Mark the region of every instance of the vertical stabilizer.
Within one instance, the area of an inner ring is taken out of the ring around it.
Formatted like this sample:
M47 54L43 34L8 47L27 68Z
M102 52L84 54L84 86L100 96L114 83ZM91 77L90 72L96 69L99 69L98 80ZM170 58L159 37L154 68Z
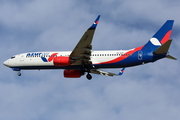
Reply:
M167 20L163 26L156 32L148 42L143 48L145 50L149 52L153 52L154 51L159 47L166 43L170 38L170 36L171 34L174 21L175 20Z

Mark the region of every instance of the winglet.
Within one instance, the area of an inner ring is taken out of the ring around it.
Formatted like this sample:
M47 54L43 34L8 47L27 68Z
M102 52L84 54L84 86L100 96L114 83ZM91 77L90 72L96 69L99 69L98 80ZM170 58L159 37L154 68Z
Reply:
M89 29L89 30L94 29L95 29L99 21L100 17L100 15L98 15L98 16L92 25Z
M124 73L125 69L126 68L122 68L122 69L119 73L118 75L122 75Z

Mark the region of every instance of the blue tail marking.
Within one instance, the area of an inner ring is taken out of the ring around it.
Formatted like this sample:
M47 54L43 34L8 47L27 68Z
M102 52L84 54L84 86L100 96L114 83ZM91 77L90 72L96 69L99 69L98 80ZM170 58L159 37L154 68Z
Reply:
M149 51L147 52L152 52L154 51L159 47L170 39L170 37L174 21L175 20L167 20L163 26L156 32L148 42L149 43L145 44L142 50Z

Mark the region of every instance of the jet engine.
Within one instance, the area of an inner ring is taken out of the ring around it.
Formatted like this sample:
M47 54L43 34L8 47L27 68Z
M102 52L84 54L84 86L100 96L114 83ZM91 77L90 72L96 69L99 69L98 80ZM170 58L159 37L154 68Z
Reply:
M54 58L53 62L55 66L66 66L71 65L70 58L65 56L61 56L59 57L54 57Z
M64 77L69 78L79 78L83 75L85 74L80 70L64 70Z

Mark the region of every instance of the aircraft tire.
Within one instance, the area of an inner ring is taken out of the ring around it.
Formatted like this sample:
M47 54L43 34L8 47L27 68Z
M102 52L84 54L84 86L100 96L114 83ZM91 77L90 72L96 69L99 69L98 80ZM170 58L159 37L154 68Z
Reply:
M89 72L86 76L87 79L90 80L92 79L91 73L90 75Z
M19 72L16 74L19 76L21 76L21 73Z

